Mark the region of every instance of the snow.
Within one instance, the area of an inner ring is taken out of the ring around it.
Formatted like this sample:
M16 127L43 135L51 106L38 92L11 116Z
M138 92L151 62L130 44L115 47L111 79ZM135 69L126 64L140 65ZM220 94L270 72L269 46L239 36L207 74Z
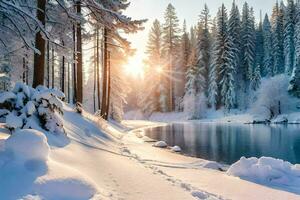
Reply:
M227 172L228 175L240 177L240 178L262 184L273 186L286 189L291 191L295 190L299 190L300 178L300 165L292 165L291 163L278 159L268 157L254 158L256 157L248 158L242 157L241 159L232 165L230 167Z
M167 147L167 143L164 141L158 141L152 146L162 148L166 148Z
M275 189L239 179L227 175L219 169L226 169L218 163L173 153L169 149L155 148L150 144L143 141L143 128L163 125L164 123L147 122L143 127L143 121L126 122L121 125L112 124L85 112L80 115L68 106L63 106L63 113L64 127L68 136L52 134L44 130L17 130L7 139L8 135L0 128L0 178L0 199L10 200L21 199L35 200L40 199L47 199L51 200L62 199L70 200L127 199L137 200L144 199L241 199L245 200L262 199L299 199L298 193L287 192L282 189ZM131 128L123 126L127 123ZM7 149L11 149L9 154Z
M29 103L28 101L25 107L26 107L26 112L28 115L32 115L35 114L33 113L37 111L36 110L35 105L33 101L29 101Z
M16 95L14 93L10 92L2 92L0 95L0 103L4 103L6 101L11 99L15 99L16 97Z
M21 160L29 161L32 160L36 160L47 161L48 159L49 152L50 148L47 142L47 138L46 137L43 133L36 130L33 130L25 129L23 130L18 130L5 141L5 151L9 152L14 154L13 155L14 159Z
M178 146L173 146L172 148L171 146L171 151L176 152L181 152L182 151L180 147Z
M13 113L9 113L6 117L6 123L7 127L14 129L17 129L22 127L23 125L23 121L22 117L18 116L17 116Z

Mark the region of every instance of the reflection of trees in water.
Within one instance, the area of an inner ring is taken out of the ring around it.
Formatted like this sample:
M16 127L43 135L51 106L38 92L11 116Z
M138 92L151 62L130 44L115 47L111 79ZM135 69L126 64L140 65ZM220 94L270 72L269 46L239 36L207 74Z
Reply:
M290 125L286 126L280 125L271 125L273 126L261 125L221 124L205 123L184 123L182 124L174 124L170 126L157 128L147 131L147 135L155 139L164 140L170 145L178 145L183 149L184 153L206 159L213 160L230 164L240 159L241 156L252 157L271 156L276 158L280 158L295 163L300 163L300 126L294 126Z

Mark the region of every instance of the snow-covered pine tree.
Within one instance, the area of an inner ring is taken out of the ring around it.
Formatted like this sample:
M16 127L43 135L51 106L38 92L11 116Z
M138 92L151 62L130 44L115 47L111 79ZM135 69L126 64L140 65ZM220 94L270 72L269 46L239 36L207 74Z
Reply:
M210 54L211 54L210 49L211 51L210 36L209 27L210 19L209 10L206 4L205 5L203 11L202 11L200 16L200 20L198 24L198 36L197 41L198 39L197 48L197 52L198 56L197 65L201 72L201 77L205 78L204 79L203 86L201 86L204 90L205 95L208 96L208 90L209 74Z
M163 25L163 47L164 57L167 61L167 76L166 76L168 83L167 87L168 93L168 110L173 112L174 108L174 85L173 76L175 63L177 55L178 55L178 51L180 36L179 20L178 20L174 6L172 4L168 4L167 8L165 12L164 19L165 21Z
M255 52L255 67L253 77L254 79L255 73L257 70L257 68L260 68L260 74L263 67L264 55L264 42L263 31L263 27L262 14L260 14L260 20L258 25L256 29L256 35Z
M190 53L190 43L189 34L186 29L186 21L184 20L182 32L183 32L181 37L180 44L179 61L177 67L175 77L176 75L175 90L175 111L182 111L183 108L182 103L185 91L186 78L186 74L187 72L189 59Z
M232 44L236 50L236 51L232 52L234 53L234 68L236 72L234 76L237 81L234 83L236 83L235 87L237 95L239 96L243 92L243 88L241 88L241 84L239 84L243 79L241 68L240 66L242 62L241 57L242 57L241 50L241 26L240 13L238 7L235 2L236 1L233 1L229 19L228 24L228 34L231 36L232 40ZM238 101L234 103L238 105L240 104L239 99L235 99Z
M268 15L266 13L263 23L263 40L264 58L262 67L261 72L262 70L262 77L270 77L274 75L274 69L273 71L274 66L273 49L272 33L271 26Z
M287 6L285 10L284 21L284 46L285 66L285 71L287 74L291 74L294 66L295 56L294 34L295 30L295 7L294 0L287 0Z
M147 66L144 77L145 87L141 96L139 104L142 106L142 110L146 115L150 115L156 111L166 111L167 106L165 103L167 102L160 102L161 96L160 98L161 93L160 88L162 86L161 78L163 69L162 50L162 28L160 23L158 20L154 20L154 21L149 34L146 53L148 57L146 61Z
M285 69L284 68L284 26L283 22L284 14L284 6L282 2L279 6L278 2L277 1L273 9L272 16L272 27L273 37L272 35L273 41L273 46L274 66L274 72L275 74L279 74L284 73Z
M300 97L300 2L298 1L296 5L295 18L295 31L294 35L295 53L295 59L294 63L293 72L291 78L290 84L288 90L291 95L298 97Z
M228 35L225 40L224 46L223 63L221 67L221 69L220 74L222 78L220 83L221 85L221 90L222 102L225 108L229 111L234 107L236 99L235 88L235 81L234 77L235 73L234 64L234 55L236 55L232 52L236 51L232 42L231 36Z
M219 98L217 102L217 106L219 107L223 105L228 109L233 108L235 102L234 77L235 70L234 69L234 47L232 43L232 40L228 33L228 24L227 11L223 3L222 6L219 10L217 16L217 28L215 42L213 59L213 63L215 66L218 76L217 80L219 93Z
M258 89L261 83L261 72L260 65L258 65L255 67L255 71L254 71L251 83L251 89L255 91Z
M249 88L253 74L255 62L255 25L253 13L253 9L250 9L248 4L246 1L243 6L242 21L241 29L242 43L242 64L241 66L242 68L240 72L238 72L242 74L242 80L240 83L243 91L240 95L240 103L241 108L246 108L249 102L248 103Z
M209 69L209 74L208 93L208 106L214 109L216 108L218 95L218 87L217 80L218 76L216 67L216 63L214 63L218 60L214 57L217 56L216 51L217 53L218 48L216 40L217 28L216 20L214 18L213 23L211 30L211 35L212 41L214 41L211 47L212 51L211 59Z

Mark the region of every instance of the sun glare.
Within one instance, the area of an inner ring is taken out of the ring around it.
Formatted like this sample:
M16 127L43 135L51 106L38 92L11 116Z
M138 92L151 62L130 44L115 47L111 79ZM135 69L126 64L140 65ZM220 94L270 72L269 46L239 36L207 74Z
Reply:
M133 58L128 61L128 62L124 67L125 73L129 76L131 76L135 78L143 78L144 74L144 70L142 62L141 63L138 59L134 58Z

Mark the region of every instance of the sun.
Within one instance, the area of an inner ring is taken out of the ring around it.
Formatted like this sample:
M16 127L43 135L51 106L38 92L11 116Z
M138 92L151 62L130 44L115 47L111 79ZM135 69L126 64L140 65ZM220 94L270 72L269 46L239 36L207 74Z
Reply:
M134 78L143 78L144 76L144 69L143 65L141 61L135 58L131 58L125 66L124 64L124 70L127 76L132 76Z

